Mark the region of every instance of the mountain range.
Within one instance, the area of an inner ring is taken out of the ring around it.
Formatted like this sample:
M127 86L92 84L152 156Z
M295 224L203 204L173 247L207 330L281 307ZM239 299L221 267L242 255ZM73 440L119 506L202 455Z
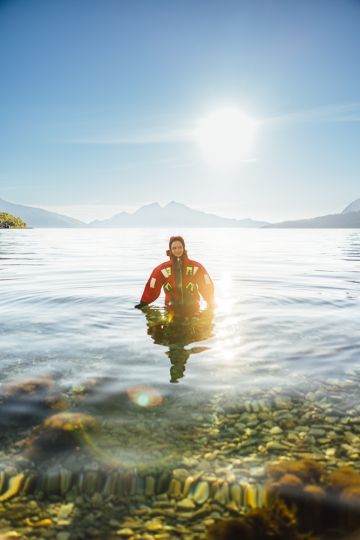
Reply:
M313 218L273 223L248 219L241 220L222 217L190 208L183 204L173 201L162 207L157 202L143 206L133 213L121 212L108 219L102 220L95 220L87 224L81 221L64 215L33 207L11 203L0 198L0 211L9 213L24 220L29 227L42 228L90 228L111 228L174 227L205 228L209 227L228 228L258 228L262 227L271 228L360 228L360 199L353 201L339 214L326 215Z
M22 218L29 227L42 228L62 227L105 228L164 227L203 227L216 227L220 228L229 227L262 227L268 222L248 219L239 220L220 217L187 207L183 204L172 201L162 208L157 202L142 207L133 213L121 212L106 220L95 220L88 224L78 220L59 214L37 208L14 204L0 198L0 210Z
M278 228L360 228L360 199L357 199L347 206L344 209L340 214L333 214L306 219L282 222L268 225L265 227Z
M51 227L57 228L66 227L83 227L87 225L82 222L66 216L38 208L11 203L0 198L0 211L5 212L20 218L25 221L28 227L44 228Z
M183 204L173 201L162 207L156 202L142 207L132 214L126 212L122 212L109 219L100 221L96 220L89 224L90 227L175 227L189 227L193 228L202 227L217 227L221 228L225 227L229 228L240 227L262 227L268 223L264 221L255 221L251 219L245 219L241 220L225 218L190 208Z

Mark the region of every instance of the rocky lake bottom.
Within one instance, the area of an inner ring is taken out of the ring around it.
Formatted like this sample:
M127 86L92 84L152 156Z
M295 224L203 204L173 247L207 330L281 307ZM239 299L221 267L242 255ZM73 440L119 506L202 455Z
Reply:
M354 372L343 379L324 382L298 381L296 387L277 387L266 390L253 388L240 396L232 389L205 396L185 391L182 399L171 396L160 399L160 393L155 387L137 386L115 398L108 395L107 401L97 399L105 380L90 380L88 386L61 392L49 376L3 385L0 404L2 441L0 480L0 539L45 538L57 540L96 538L103 539L128 538L134 540L183 538L190 540L210 538L212 528L220 521L240 518L259 508L267 508L279 478L274 479L271 467L285 464L283 485L295 493L307 493L317 501L320 493L325 502L327 490L333 481L324 479L340 471L351 476L350 485L354 488L347 500L339 490L336 494L338 507L348 504L355 511L355 527L360 510L360 422L359 373ZM326 523L316 525L320 538L345 538L349 527L346 519L341 519L328 531ZM218 538L237 538L218 534Z

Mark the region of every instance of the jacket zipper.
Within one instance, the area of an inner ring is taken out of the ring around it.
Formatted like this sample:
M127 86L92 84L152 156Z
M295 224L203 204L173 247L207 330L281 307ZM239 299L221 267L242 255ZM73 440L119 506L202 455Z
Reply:
M180 286L181 300L181 304L183 304L184 303L183 290L182 270L182 266L180 262L180 258L178 258L178 262L180 271Z

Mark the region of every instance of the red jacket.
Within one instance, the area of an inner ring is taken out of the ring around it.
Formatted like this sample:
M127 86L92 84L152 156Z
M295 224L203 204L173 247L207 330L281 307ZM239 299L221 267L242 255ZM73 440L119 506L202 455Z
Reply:
M190 259L184 254L180 260L181 285L179 288L175 281L175 272L174 265L177 262L172 255L168 261L161 264L154 269L146 285L142 296L141 301L148 304L155 301L159 297L162 287L165 293L165 304L169 306L172 305L189 305L198 306L201 295L207 303L212 303L214 295L214 286L212 281L205 268L199 263Z

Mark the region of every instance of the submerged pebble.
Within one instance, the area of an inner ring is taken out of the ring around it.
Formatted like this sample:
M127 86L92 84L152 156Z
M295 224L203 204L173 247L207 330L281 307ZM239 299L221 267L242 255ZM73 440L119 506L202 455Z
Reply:
M201 481L196 485L194 490L193 493L193 498L197 503L202 504L206 501L209 496L210 492L209 484L206 482Z
M181 510L193 510L197 507L196 506L192 499L187 498L180 500L177 504L177 508Z

